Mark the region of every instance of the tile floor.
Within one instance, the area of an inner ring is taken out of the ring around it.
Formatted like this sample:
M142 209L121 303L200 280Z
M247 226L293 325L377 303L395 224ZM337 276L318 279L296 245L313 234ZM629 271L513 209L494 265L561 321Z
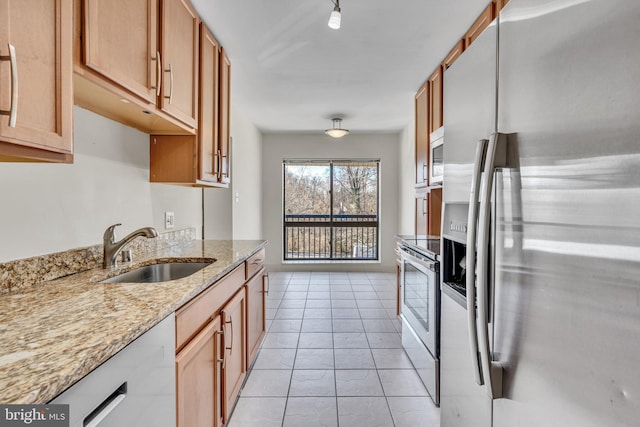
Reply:
M267 333L252 370L249 374L228 427L437 427L440 423L439 410L434 406L401 345L401 323L396 316L395 274L373 273L270 273L270 290L266 301Z

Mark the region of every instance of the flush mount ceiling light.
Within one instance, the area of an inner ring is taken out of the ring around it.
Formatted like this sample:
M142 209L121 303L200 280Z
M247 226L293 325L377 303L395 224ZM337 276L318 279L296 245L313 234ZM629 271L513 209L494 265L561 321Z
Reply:
M329 129L325 130L325 135L326 134L334 138L340 138L348 134L349 130L341 128L341 123L342 119L340 118L334 118L332 119L333 123L333 127Z
M341 25L341 10L339 4L339 0L331 0L334 4L334 8L331 14L328 22L328 26L332 29L339 29Z

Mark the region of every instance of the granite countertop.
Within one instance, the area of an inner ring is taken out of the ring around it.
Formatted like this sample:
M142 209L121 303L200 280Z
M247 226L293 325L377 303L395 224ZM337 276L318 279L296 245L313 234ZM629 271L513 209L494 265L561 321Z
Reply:
M0 296L0 404L24 404L47 403L127 345L266 245L266 241L259 240L233 241L212 241L194 240L175 246L160 249L144 258L107 270L96 268L24 289L19 289ZM168 282L150 284L116 283L98 283L107 278L156 261L186 260L197 261L215 259L214 263L188 277Z

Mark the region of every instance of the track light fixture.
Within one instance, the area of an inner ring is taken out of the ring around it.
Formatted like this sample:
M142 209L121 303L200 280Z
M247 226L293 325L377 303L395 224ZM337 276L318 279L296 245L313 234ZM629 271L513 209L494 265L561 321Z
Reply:
M328 22L328 26L332 29L339 29L341 25L341 10L339 4L339 0L331 0L334 4L334 8L331 14Z
M325 135L326 134L334 138L340 138L348 134L349 130L341 128L341 123L342 119L340 118L334 118L332 119L333 123L333 127L329 129L325 130Z

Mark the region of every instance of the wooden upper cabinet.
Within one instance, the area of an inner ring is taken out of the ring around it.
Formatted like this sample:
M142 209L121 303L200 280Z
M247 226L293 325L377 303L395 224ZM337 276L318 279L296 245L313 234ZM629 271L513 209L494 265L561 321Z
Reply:
M219 119L219 149L218 153L219 157L216 170L218 177L218 182L226 183L230 183L231 147L230 124L230 101L231 79L231 63L224 48L222 48L220 55L220 96Z
M55 0L40 2L20 0L2 0L0 4L0 108L0 161L46 161L71 162L73 150L72 136L73 132L72 114L73 100L72 73L72 37L73 5L72 0Z
M195 125L185 123L160 109L160 89L164 75L162 68L163 64L159 38L160 0L73 0L74 8L73 30L74 98L75 104L115 121L151 134L195 135Z
M497 16L500 12L506 5L509 1L510 0L494 0L495 4L495 15Z
M495 17L494 4L490 3L473 24L464 36L465 48L468 48L479 35L488 27Z
M415 96L415 104L414 108L415 114L415 154L416 186L426 185L428 177L428 170L429 134L429 82L426 82L418 91Z
M150 140L151 144L150 161L150 181L202 187L229 187L229 156L230 152L228 132L229 119L228 104L221 101L222 95L228 99L229 65L228 61L221 63L223 56L219 44L202 22L200 28L199 57L199 85L198 127L196 136L166 135L152 135ZM223 126L226 144L222 144ZM224 115L220 112L224 108Z
M445 71L461 56L464 51L465 46L464 39L463 39L458 42L445 58L442 63L443 72Z
M440 65L429 78L429 108L430 112L429 117L429 134L443 125L443 77L442 68Z
M156 90L159 72L157 37L158 5L157 0L83 0L84 39L83 44L83 65L125 88L149 103L155 104L157 95Z
M160 51L162 72L160 96L160 108L172 116L193 128L197 127L198 101L198 72L199 36L199 17L187 0L162 0L161 13L161 47Z
M219 62L220 48L219 44L205 25L200 23L200 85L199 108L198 137L198 159L199 165L198 176L201 181L218 182L217 167L218 156L216 154L219 143L218 117L219 113L219 75L220 69Z

